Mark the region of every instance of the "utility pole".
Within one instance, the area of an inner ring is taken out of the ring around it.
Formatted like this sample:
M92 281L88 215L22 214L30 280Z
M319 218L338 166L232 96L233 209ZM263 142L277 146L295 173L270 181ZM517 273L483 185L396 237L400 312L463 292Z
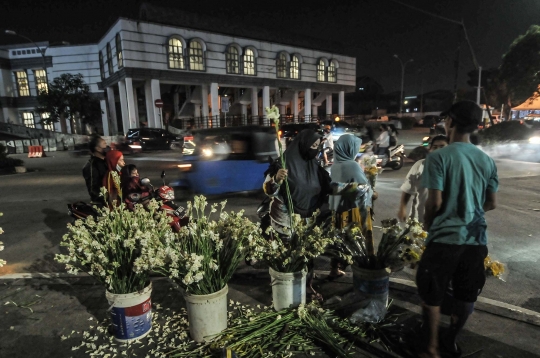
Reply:
M479 66L478 73L478 82L477 93L476 102L479 106L480 105L480 101L481 85L481 80L482 68L483 67Z
M401 65L402 70L401 77L401 88L400 97L399 102L400 100L399 112L401 118L402 115L403 95L404 89L404 79L405 67L409 62L413 62L414 61L412 58L408 60L404 63L398 56L397 54L394 54L393 58L394 57L398 59Z

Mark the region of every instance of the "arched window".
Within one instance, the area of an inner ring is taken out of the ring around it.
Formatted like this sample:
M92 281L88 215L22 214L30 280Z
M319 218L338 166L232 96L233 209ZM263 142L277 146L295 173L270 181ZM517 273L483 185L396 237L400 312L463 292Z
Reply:
M298 56L294 55L292 55L290 65L290 78L293 79L300 79L300 61Z
M184 57L183 50L184 46L180 38L172 37L168 41L168 60L169 68L180 69L185 69Z
M239 53L238 49L234 46L229 46L226 53L226 65L227 73L234 74L238 74L240 73L239 62Z
M328 67L328 71L327 75L328 79L327 78L328 82L337 82L337 73L338 63L337 65L336 61L332 60L329 65Z
M105 75L104 61L102 51L100 51L99 54L99 62L100 72L101 78L102 80L106 78Z
M110 43L107 43L107 58L108 72L110 77L113 73L113 69L112 52Z
M201 71L205 71L204 65L203 48L201 43L197 40L191 40L189 46L189 62L190 70Z
M319 59L317 65L317 81L323 82L326 81L326 61L325 63L324 59Z
M276 60L277 77L280 78L288 78L288 77L287 54L283 52L279 54L277 59Z
M254 50L250 48L246 48L244 52L243 59L243 73L246 75L256 75L256 59Z

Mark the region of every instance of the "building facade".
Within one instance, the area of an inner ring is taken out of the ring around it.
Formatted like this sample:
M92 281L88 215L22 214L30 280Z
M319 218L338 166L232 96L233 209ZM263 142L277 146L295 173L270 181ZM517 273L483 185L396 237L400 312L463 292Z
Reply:
M316 117L344 115L344 94L355 90L356 72L356 58L332 52L184 27L120 18L96 44L76 46L50 46L46 43L39 43L43 56L30 44L0 47L0 100L2 104L0 121L29 126L39 127L42 114L36 112L38 90L63 73L82 74L91 91L100 101L102 112L101 125L104 135L125 134L129 128L144 126L161 128L167 124L177 127L195 126L200 127L213 127L232 124L223 117L236 120L233 125L253 123L264 124L264 108L275 104L290 121L312 120ZM332 113L332 97L338 100L338 113ZM163 108L156 107L157 100L162 100ZM225 96L230 106L223 106ZM60 127L57 123L54 129L59 131Z

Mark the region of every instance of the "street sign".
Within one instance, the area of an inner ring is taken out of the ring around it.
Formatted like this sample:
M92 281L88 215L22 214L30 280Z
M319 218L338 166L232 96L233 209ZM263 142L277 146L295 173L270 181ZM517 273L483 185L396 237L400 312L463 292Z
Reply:
M229 112L229 98L227 97L222 97L221 100L221 105L222 112L226 113Z
M160 108L164 107L163 106L163 101L160 99L156 99L155 102L155 107Z

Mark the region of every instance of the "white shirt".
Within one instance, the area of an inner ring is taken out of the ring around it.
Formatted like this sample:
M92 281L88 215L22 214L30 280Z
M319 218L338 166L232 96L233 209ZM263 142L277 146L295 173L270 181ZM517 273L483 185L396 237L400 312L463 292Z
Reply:
M404 192L413 196L414 198L411 209L410 216L416 219L420 222L423 222L425 210L425 205L427 198L428 194L428 190L421 185L421 178L424 168L424 159L418 161L412 166L407 175L405 180L400 189Z
M390 138L388 131L383 131L379 136L376 141L379 146L382 147L388 147Z
M326 139L323 144L323 148L331 148L332 150L334 149L334 145L332 133L331 132L324 135L325 140Z

